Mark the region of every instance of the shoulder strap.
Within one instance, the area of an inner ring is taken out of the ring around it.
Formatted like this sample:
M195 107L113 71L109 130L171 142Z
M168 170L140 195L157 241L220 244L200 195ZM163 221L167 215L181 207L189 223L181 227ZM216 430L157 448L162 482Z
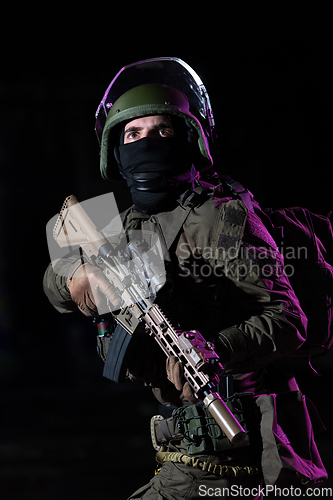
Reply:
M156 218L160 226L165 242L167 249L169 250L192 209L199 201L203 192L203 188L198 186L194 190L188 198L183 202L179 201L179 205L174 211L162 213L157 215Z
M247 189L239 182L234 180L229 176L223 176L223 179L233 193L240 197L247 207L249 211L257 213L261 219L264 224L266 228L275 240L281 240L283 229L282 227L276 227L273 223L270 216L270 210L262 210L258 202L254 198L252 193Z
M157 224L163 238L166 251L170 249L184 223L193 207L198 204L201 198L204 193L204 189L198 185L194 190L186 199L185 201L178 200L179 204L172 212L165 212L151 216L149 220L142 223L142 228L143 232L146 230L153 230L153 225Z
M254 201L252 193L241 184L240 182L236 181L229 176L223 176L223 179L227 185L234 194L238 195L245 204L249 210L253 212L254 210L253 204L257 202Z

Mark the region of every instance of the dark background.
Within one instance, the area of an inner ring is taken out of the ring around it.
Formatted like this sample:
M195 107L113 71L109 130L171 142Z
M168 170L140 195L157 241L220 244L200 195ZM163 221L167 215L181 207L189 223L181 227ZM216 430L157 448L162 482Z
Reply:
M94 331L90 321L78 315L60 315L49 304L42 291L42 278L49 261L45 232L47 221L58 212L65 197L74 192L81 201L113 190L120 211L129 205L129 197L122 185L108 183L100 179L97 141L94 132L94 113L110 81L122 66L141 59L162 56L177 56L191 65L204 81L212 102L219 139L215 152L215 166L243 182L255 195L262 207L305 206L315 212L325 214L332 210L332 38L327 11L299 13L292 18L289 12L244 15L244 20L214 11L196 11L196 21L191 23L190 12L175 13L164 6L154 25L145 19L139 23L111 11L91 13L89 22L81 24L79 9L73 21L64 16L42 15L18 19L15 12L4 21L0 81L1 122L0 147L1 174L0 291L0 492L2 500L123 499L153 476L155 464L149 436L149 417L158 411L149 390L137 384L116 385L102 378L103 365L96 353ZM327 432L316 436L328 472L332 471L331 447L332 443L331 404L332 355L314 362L322 377L301 374L302 388L317 406L327 428Z

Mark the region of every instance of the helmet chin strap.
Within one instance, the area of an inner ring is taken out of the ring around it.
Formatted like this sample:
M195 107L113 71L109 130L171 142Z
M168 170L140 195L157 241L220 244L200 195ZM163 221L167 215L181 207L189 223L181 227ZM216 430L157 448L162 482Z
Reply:
M163 172L141 172L143 173L137 172L132 174L132 182L133 188L139 191L144 191L157 192L163 190L168 189L168 180L170 176L171 172L170 174Z

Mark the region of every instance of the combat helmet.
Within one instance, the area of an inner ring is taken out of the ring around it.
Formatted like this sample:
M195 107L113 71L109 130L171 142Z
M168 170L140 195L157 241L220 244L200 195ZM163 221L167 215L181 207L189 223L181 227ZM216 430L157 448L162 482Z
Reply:
M181 117L195 130L197 145L201 162L200 170L210 168L213 163L210 151L210 145L213 140L214 118L208 94L200 78L190 66L179 58L163 57L140 61L123 67L116 75L108 87L96 112L96 131L100 146L100 169L102 177L109 180L121 179L114 153L114 148L119 141L119 125L142 116L162 114Z

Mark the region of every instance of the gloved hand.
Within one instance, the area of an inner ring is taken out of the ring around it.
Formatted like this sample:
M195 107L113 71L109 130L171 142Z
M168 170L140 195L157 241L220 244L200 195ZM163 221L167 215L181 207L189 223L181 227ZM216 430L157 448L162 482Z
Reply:
M120 305L120 298L112 284L105 278L102 271L98 268L92 265L85 263L78 268L74 273L69 284L67 285L73 300L81 312L87 316L95 316L109 311L118 309ZM108 306L107 299L111 302L110 307Z
M166 371L168 380L173 383L178 391L182 391L184 398L188 400L190 403L194 404L199 401L195 395L193 390L187 381L185 377L182 363L174 356L169 356L166 361Z

